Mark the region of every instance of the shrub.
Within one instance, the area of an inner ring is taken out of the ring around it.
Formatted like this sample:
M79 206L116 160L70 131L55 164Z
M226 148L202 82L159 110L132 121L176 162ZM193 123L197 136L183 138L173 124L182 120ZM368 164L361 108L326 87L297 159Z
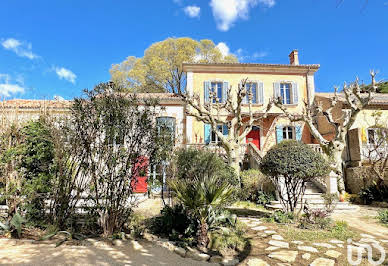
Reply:
M293 213L289 212L287 213L281 210L276 210L276 211L272 213L270 217L267 218L267 221L270 222L274 222L284 224L293 223L295 219L295 215Z
M170 170L172 171L171 175L178 179L191 180L197 179L201 179L205 177L211 177L215 176L222 183L227 183L234 186L238 186L239 184L238 179L234 171L234 169L227 165L221 157L214 153L206 150L189 148L190 149L181 149L176 151Z
M11 220L6 223L1 223L0 221L0 230L6 233L7 235L8 233L13 237L21 238L22 230L23 225L26 221L19 213L15 213Z
M270 149L266 154L263 159L260 166L261 171L271 178L278 192L279 198L285 212L294 212L300 199L304 194L307 182L317 177L320 177L326 175L330 169L328 164L321 154L313 150L305 144L295 141L284 141Z
M373 185L368 187L360 190L359 195L360 199L365 203L363 204L370 204L374 201L380 201L387 200L388 198L388 186L386 185L381 185L380 187L375 184Z
M228 253L228 250L233 249L231 250L243 251L248 243L248 241L244 235L245 231L243 225L237 222L234 227L225 228L217 230L211 231L210 234L209 249L217 251L221 253L221 254Z
M241 171L240 175L242 186L241 194L240 198L243 200L248 200L260 204L264 205L268 203L274 198L273 196L275 188L270 179L263 174L259 170L253 169Z
M382 210L381 212L380 210L377 217L379 221L380 219L380 222L384 224L388 224L388 210Z
M330 213L328 211L320 209L315 209L313 210L306 210L305 212L299 221L299 223L298 227L304 229L325 229L329 228L332 224L332 220L329 217Z
M196 178L192 180L180 179L170 180L168 184L176 196L178 200L184 207L188 214L199 220L198 247L205 248L209 242L208 235L209 226L208 221L209 216L212 212L223 208L229 201L234 192L233 186L221 181L219 176L213 175L215 176L204 176L201 178Z
M166 236L171 240L182 240L192 238L195 236L196 230L198 226L197 220L189 215L182 205L179 204L172 207L166 205L161 211L161 216L155 218L152 225L152 229L156 234L160 234Z

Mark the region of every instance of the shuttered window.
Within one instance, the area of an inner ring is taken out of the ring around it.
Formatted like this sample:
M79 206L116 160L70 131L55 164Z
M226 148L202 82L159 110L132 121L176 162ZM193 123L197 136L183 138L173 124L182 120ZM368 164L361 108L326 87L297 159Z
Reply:
M204 125L205 135L205 143L207 144L211 143L216 144L220 143L217 135L216 132L213 131L210 124L206 124ZM217 125L217 131L222 132L222 133L224 136L228 135L228 125L226 124L219 124L221 125Z
M218 101L218 102L223 103L226 101L228 92L229 83L227 82L221 82L223 81L217 82L205 81L204 84L204 99L205 103L209 103L211 99L214 104ZM215 93L216 97L217 98L214 98L210 99L210 93Z
M280 98L282 103L286 105L289 104L298 104L299 100L299 91L298 84L295 82L278 82L274 83L274 95L275 99L279 99Z

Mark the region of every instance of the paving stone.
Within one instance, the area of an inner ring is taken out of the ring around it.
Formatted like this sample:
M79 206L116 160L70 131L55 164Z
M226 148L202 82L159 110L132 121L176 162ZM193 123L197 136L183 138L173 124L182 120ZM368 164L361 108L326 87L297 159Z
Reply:
M360 251L362 253L366 252L365 248L357 246L349 245L346 247L349 249L356 254L356 253Z
M371 235L362 233L359 235L364 238L370 238L374 239L375 237Z
M335 244L344 244L344 241L333 239L335 240L331 240L328 242Z
M112 241L112 245L115 246L123 246L123 241L119 239L115 239Z
M277 232L272 230L267 230L263 232L267 234L270 235L277 234Z
M311 254L310 253L306 253L302 255L302 259L307 260L309 260L311 258Z
M380 242L375 239L367 238L362 238L359 242L364 243L374 243L378 244Z
M303 251L316 253L319 251L315 248L310 246L298 246L297 249Z
M186 255L186 251L185 249L180 247L176 247L174 250L174 252L182 257L185 257Z
M343 248L344 248L344 245L342 244L336 244L338 247Z
M191 251L187 251L186 253L186 257L189 258L199 261L206 261L210 259L210 255L203 253L196 252Z
M209 260L210 263L221 263L223 259L223 258L222 256L214 255L216 256L211 256L211 258Z
M264 233L259 233L261 232L257 233L258 236L264 238L268 237L268 235Z
M239 263L239 259L235 258L225 258L221 263L222 265L227 266L233 266L238 264Z
M277 263L278 266L291 266L291 264L287 263Z
M267 251L273 251L281 248L279 247L271 246L265 249Z
M328 250L325 254L326 256L331 257L337 259L340 255L341 257L342 253L334 250Z
M313 243L314 246L323 247L330 249L336 248L332 245L327 243Z
M311 266L333 266L335 265L335 261L331 259L322 258L318 258L314 260L310 265Z
M251 224L249 225L255 226L257 226L263 223L260 221L254 221L249 223Z
M383 243L388 243L388 240L379 240Z
M305 243L302 241L292 241L291 243L298 245L301 245Z
M261 259L257 258L252 258L254 259L250 259L247 261L247 265L250 266L271 266L268 263Z
M282 236L278 235L272 235L272 239L277 240L284 240L284 238Z
M262 231L268 229L266 226L259 226L251 228L253 230L258 231Z
M282 250L280 251L276 251L268 255L268 257L275 259L277 259L283 262L290 262L288 263L294 262L298 254L298 252L296 251L286 250Z
M274 240L270 240L268 243L269 245L278 247L283 248L289 248L289 243L281 241Z

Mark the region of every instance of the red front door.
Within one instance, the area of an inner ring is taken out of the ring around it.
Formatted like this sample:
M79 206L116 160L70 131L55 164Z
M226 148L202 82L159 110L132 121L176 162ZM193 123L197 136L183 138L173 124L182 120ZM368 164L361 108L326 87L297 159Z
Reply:
M259 128L254 126L251 131L250 131L246 137L246 141L247 143L251 142L252 144L256 145L257 148L260 149L260 130Z
M149 162L148 158L144 157L139 157L137 161L134 166L134 171L133 178L131 182L131 185L134 193L143 193L147 192L147 186L148 166Z

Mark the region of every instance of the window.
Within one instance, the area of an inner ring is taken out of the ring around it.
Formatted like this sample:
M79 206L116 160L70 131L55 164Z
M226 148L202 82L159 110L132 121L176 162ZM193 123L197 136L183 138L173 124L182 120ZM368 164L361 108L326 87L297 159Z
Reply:
M252 104L257 104L257 83L249 82L251 83L246 83L246 92L247 90L246 100L247 104L249 101L249 95L250 91L252 94Z
M284 127L283 130L283 140L294 140L295 138L295 132L294 127L290 126L286 127Z
M223 87L223 82L211 82L211 92L216 93L216 97L220 103L221 101L222 103ZM216 103L216 99L214 97L213 99L213 103Z
M291 98L291 84L289 83L280 83L280 95L283 104L290 104L292 103Z
M368 128L367 130L368 144L379 145L384 143L387 139L388 134L388 130L384 128Z
M156 118L158 133L161 134L166 134L171 135L171 137L174 141L175 137L175 131L176 119L173 117L158 117Z
M211 131L211 143L214 143L218 144L220 140L218 138L217 134L212 129ZM227 131L227 126L225 125L217 125L217 131L223 133L221 134L226 135L228 134Z

